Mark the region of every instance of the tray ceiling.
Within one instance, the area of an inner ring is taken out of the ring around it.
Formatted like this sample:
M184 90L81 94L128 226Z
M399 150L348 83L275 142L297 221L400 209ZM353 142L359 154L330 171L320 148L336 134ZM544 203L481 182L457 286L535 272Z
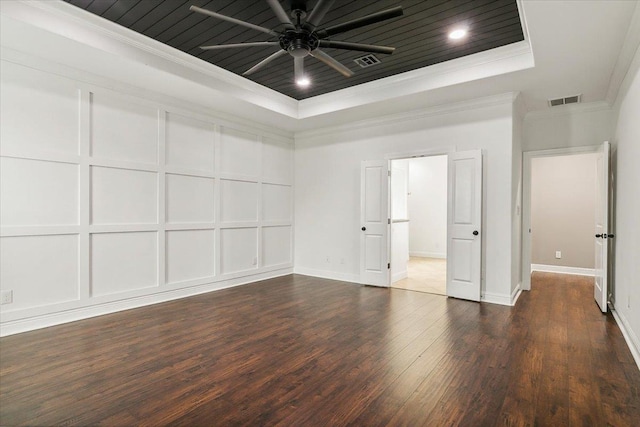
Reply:
M312 83L308 88L295 86L293 75L293 60L288 54L274 61L265 68L246 78L298 100L323 94L521 41L524 37L516 0L407 0L359 1L337 0L322 22L321 28L401 5L405 11L403 16L331 37L335 40L397 47L393 55L375 54L381 63L363 69L353 61L367 53L324 48L326 52L355 72L354 76L346 78L333 69L311 57L305 58L305 71ZM193 0L64 0L69 3L239 75L276 51L275 47L247 47L214 51L202 51L199 46L206 45L274 40L265 34L213 18L190 12L189 7L194 5L258 25L278 30L282 28L266 0L217 0L213 1ZM448 38L448 33L459 25L469 29L469 35L463 40L453 41ZM289 11L289 0L281 1L285 9ZM314 7L315 1L309 0L308 11Z

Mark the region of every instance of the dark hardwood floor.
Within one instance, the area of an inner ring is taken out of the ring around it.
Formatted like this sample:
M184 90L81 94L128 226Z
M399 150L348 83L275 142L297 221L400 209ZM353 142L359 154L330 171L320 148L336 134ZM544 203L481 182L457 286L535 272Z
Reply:
M337 425L368 426L372 425L553 426L640 426L640 373L612 316L600 314L592 297L592 286L589 278L539 273L533 276L533 290L522 295L515 308L468 302L419 292L365 287L302 276L288 276L194 297L3 338L0 342L0 425L191 425L195 426L262 425L312 426Z

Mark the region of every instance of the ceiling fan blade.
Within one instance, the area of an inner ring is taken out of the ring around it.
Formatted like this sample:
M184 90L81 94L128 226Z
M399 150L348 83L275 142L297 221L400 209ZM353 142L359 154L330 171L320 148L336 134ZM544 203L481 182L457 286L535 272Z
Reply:
M295 29L295 27L284 9L278 0L266 0L282 25L283 24L288 29Z
M395 51L396 47L392 47L373 45L356 43L337 41L319 40L319 46L325 48L332 48L350 50L368 52L384 54L391 54Z
M372 14L349 21L339 24L317 31L318 38L325 38L329 36L342 33L369 25L386 20L403 15L402 5L397 7Z
M245 43L225 44L220 45L200 46L200 49L205 50L213 50L231 48L245 47L268 46L275 46L279 45L279 42L249 42Z
M304 76L304 57L294 57L294 79L296 82L301 81Z
M243 21L205 9L193 5L189 7L191 11L195 12L220 19L229 22L249 28L269 34L273 36L278 36L278 33L270 29L256 25Z
M342 74L346 77L350 77L354 74L351 70L341 63L320 49L316 49L312 51L311 50L310 55L323 62L327 65L333 68Z
M312 31L319 25L326 14L332 6L335 0L319 0L314 8L307 18L305 26L308 30Z
M287 51L283 50L280 50L269 56L242 74L246 76L254 73L262 68L272 61L278 58L279 57L287 54Z

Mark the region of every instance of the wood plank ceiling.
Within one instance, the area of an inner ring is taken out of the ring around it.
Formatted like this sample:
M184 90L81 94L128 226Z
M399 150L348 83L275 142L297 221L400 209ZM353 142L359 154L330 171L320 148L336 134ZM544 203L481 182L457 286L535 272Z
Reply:
M313 83L307 89L294 85L292 57L285 55L273 61L265 68L247 78L298 100L323 94L517 42L524 39L516 0L337 0L318 28L339 23L400 5L405 9L403 16L335 36L331 40L390 46L398 48L393 55L375 54L382 63L363 69L353 61L367 53L324 48L326 52L355 72L354 76L347 78L312 57L305 58L305 72ZM199 46L206 45L274 40L269 35L189 11L189 6L194 5L258 25L277 30L283 29L265 0L64 0L69 3L239 75L276 51L278 47L249 47L212 51L201 50ZM455 42L448 39L448 33L454 26L464 25L470 30L467 39ZM289 0L282 0L283 7L289 12ZM312 10L316 0L309 0L308 10Z

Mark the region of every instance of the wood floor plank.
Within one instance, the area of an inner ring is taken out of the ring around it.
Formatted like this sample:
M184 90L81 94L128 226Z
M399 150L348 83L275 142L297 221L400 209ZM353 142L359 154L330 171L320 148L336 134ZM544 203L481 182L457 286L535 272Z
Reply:
M498 306L397 289L373 288L296 275L287 276L193 297L7 337L0 338L0 425L186 425L351 425L355 426L398 425L528 426L539 425L601 425L634 426L640 417L640 373L611 314L602 315L593 300L592 278L536 273L532 280L532 291L523 293L516 307Z

